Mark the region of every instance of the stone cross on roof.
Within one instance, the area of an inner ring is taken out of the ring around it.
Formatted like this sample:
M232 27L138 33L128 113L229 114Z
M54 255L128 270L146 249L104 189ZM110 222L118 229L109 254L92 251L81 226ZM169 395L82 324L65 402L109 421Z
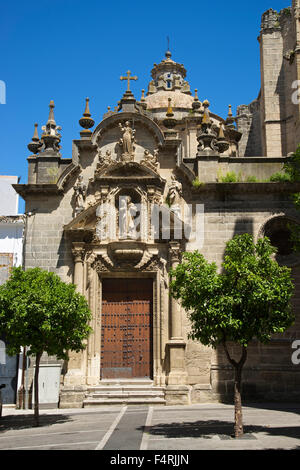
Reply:
M127 92L130 92L130 80L138 80L138 77L136 76L131 76L133 77L130 76L131 72L129 71L127 71L126 77L122 77L121 75L120 80L127 80Z

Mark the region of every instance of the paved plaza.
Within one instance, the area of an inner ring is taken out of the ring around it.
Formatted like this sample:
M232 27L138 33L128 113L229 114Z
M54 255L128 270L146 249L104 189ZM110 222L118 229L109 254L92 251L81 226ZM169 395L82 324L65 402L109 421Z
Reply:
M12 408L4 407L0 425L0 450L118 450L153 451L160 450L168 452L172 451L207 450L300 450L300 404L248 404L243 407L245 434L243 438L237 440L232 437L234 410L233 405L213 404L164 407L106 407L87 409L67 409L41 410L40 427L34 427L33 410L16 410Z

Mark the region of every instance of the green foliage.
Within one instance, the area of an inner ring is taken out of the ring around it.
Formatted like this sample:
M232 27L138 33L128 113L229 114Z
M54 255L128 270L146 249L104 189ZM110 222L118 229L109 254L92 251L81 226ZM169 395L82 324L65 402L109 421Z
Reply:
M250 183L254 183L259 182L257 178L254 176L247 176L246 178L246 182Z
M21 346L30 346L30 354L39 354L44 351L51 355L55 355L60 359L68 359L68 351L70 350L78 352L86 347L83 343L92 330L89 326L91 315L86 299L80 294L76 292L76 286L64 283L56 274L35 268L24 271L20 267L13 269L10 278L4 285L0 286L0 331L5 333L9 344L8 353L12 355L18 353Z
M234 171L230 172L227 172L225 176L221 176L220 181L223 183L237 183L239 181L238 178L238 177Z
M297 150L290 156L288 158L286 162L283 167L285 174L288 175L290 181L296 182L300 182L300 145L298 145Z
M291 182L291 178L289 174L280 172L278 172L274 174L269 178L270 183L271 182Z
M291 15L291 8L285 8L281 10L280 13L281 16L286 16L290 17Z
M222 273L218 275L216 264L207 262L203 256L198 251L183 254L183 262L171 271L171 293L176 299L180 299L182 305L188 312L191 322L191 338L200 340L202 344L216 347L229 341L235 342L246 348L250 341L255 338L264 343L270 340L272 334L284 332L295 320L291 310L290 301L293 291L293 285L291 279L291 271L286 267L281 267L270 257L277 251L270 243L268 238L261 239L255 246L252 236L245 234L235 237L227 243Z
M200 181L198 177L197 177L193 180L192 184L194 188L199 188L205 185L205 183Z
M299 144L296 150L287 160L283 167L286 176L290 182L300 182L300 146ZM300 229L299 225L294 224L289 226L291 233L291 239L294 243L294 249L296 252L300 252ZM300 210L300 193L293 193L292 198L293 202L296 209Z

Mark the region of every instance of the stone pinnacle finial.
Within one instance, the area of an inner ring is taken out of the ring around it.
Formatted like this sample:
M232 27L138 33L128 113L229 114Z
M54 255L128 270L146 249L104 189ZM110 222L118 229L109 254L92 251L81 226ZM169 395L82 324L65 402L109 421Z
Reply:
M202 121L202 124L208 125L206 124L211 124L211 121L209 112L208 107L209 109L210 104L208 100L206 100L203 102L204 110Z
M36 123L34 124L35 128L34 133L32 139L32 141L28 144L27 148L34 154L37 154L42 145L38 135L38 129L37 131L38 124Z
M171 59L172 53L171 55L170 48L170 40L168 35L167 37L167 50L165 54L165 56L167 60L170 59Z
M219 132L218 136L217 143L216 145L221 155L224 152L229 149L229 143L226 139L224 132L224 130L222 124L220 124Z
M169 129L173 129L176 124L177 120L174 117L174 115L171 103L171 99L169 96L168 101L168 108L166 113L166 117L163 121L163 124Z
M142 108L142 109L146 110L147 108L147 103L145 97L145 91L146 90L142 89L142 95L140 101L140 105Z
M55 119L54 116L54 109L55 107L54 102L55 101L51 100L49 106L49 115L47 124L51 124L56 125Z
M233 106L229 105L228 115L226 120L226 124L229 128L230 127L234 128L235 126L235 117L234 119L232 111L232 107Z
M48 120L46 125L42 127L43 133L41 137L41 141L42 141L45 147L45 151L52 150L50 151L58 152L60 148L60 144L61 136L58 131L61 130L61 127L56 125L54 117L54 109L55 105L53 100L51 100L49 106L50 110Z
M79 121L80 126L84 128L85 130L81 132L84 132L86 136L86 134L92 134L92 133L89 129L94 126L94 121L91 117L91 115L89 107L89 98L86 98L86 103L85 110L83 114L83 116Z
M35 127L34 134L32 138L32 141L38 142L39 140L38 132L37 127L38 129L38 123L35 123L34 126Z
M168 107L166 115L168 117L173 117L174 115L171 104L171 99L169 96L168 101Z
M218 139L224 139L225 137L222 125L220 125Z
M89 98L86 98L86 102L85 113L84 111L83 116L87 117L91 117L91 114L89 108Z
M196 88L195 90L195 94L193 104L192 102L192 107L194 111L200 110L199 109L201 106L201 102L199 101L198 94L197 95L198 90Z

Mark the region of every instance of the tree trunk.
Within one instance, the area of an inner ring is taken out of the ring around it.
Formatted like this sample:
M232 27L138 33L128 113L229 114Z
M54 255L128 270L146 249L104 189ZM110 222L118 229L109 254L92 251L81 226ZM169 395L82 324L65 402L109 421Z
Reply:
M235 368L234 389L234 395L235 417L235 421L234 430L235 438L241 437L244 433L243 428L242 407L241 392L241 388L242 368L239 363Z
M243 346L242 349L242 355L240 361L238 362L231 358L227 348L226 342L224 339L223 346L227 357L229 361L233 367L235 372L234 383L234 399L235 415L235 419L234 432L235 438L241 437L244 433L243 429L242 406L241 394L242 382L242 370L247 358L247 347Z
M38 387L39 381L38 383L39 369L40 361L42 354L43 353L37 353L36 358L35 374L34 379L34 400L35 404L34 405L34 409L35 425L39 427L39 392Z

